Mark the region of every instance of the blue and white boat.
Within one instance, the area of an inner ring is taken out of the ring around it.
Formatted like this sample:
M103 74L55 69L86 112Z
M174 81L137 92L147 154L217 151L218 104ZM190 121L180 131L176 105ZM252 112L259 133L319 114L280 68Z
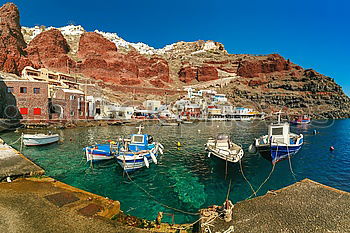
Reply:
M289 157L297 153L301 148L303 144L303 135L299 134L291 133L290 131L290 127L288 123L281 123L280 116L281 112L278 112L278 123L273 123L268 126L268 135L264 135L256 139L254 143L249 148L250 152L257 150L261 155L272 162L273 164Z
M87 147L84 148L85 153L87 161L89 162L90 161L94 162L98 161L114 159L115 158L115 154L117 150L117 149L114 142L111 141L110 143L106 144L98 144Z
M115 155L118 162L123 169L127 172L131 172L146 166L148 168L151 162L157 164L158 160L157 159L159 154L163 154L164 147L159 143L153 141L153 137L150 135L141 133L142 126L137 127L139 130L137 134L132 134L129 139L122 139L117 142L117 151Z

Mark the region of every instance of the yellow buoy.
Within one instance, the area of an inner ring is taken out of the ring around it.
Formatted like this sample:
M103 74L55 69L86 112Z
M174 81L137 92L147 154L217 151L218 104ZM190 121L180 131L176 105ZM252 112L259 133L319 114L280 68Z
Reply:
M181 147L181 144L178 140L177 145L179 147Z

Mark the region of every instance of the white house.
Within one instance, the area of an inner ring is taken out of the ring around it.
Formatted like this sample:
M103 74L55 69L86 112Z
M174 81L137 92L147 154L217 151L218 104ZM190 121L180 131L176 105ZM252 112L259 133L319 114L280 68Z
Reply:
M157 100L147 100L143 102L143 106L146 110L157 111L160 109L161 105L161 101Z
M134 107L127 107L119 106L115 108L116 114L116 119L123 120L130 120L132 117L135 111Z

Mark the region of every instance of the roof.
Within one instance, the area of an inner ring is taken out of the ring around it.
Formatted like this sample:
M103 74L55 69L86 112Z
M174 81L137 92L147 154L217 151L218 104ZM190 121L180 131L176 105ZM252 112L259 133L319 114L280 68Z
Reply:
M0 79L1 82L28 82L43 83L49 83L46 81L39 81L35 80L19 79L15 80L9 79Z
M82 94L82 95L85 93L79 90L71 89L63 89L62 88L63 92L67 93L78 94Z

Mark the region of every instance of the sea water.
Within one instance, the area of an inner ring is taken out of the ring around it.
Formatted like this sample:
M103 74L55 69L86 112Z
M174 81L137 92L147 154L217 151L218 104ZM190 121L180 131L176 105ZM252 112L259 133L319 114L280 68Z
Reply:
M158 165L151 164L149 168L144 168L130 174L131 181L115 161L109 161L93 164L93 169L86 161L82 148L96 143L101 143L137 132L136 126L118 126L96 127L54 130L61 135L62 142L42 147L24 147L23 154L45 169L47 175L78 188L112 199L120 201L122 209L125 213L151 220L155 219L159 211L175 215L175 223L186 223L196 220L197 216L176 211L180 210L191 213L196 213L200 208L204 208L214 204L219 205L223 203L227 195L230 181L231 185L229 197L233 202L243 201L252 195L252 190L242 175L239 164L228 164L214 157L209 158L207 153L204 149L204 145L209 137L214 137L219 133L229 134L234 142L243 146L245 153L241 164L245 175L255 190L267 179L266 183L259 189L258 195L263 195L269 190L276 190L306 178L346 191L350 191L350 120L330 120L326 121L313 121L310 125L290 127L292 132L304 134L305 142L301 150L289 160L278 162L268 180L268 177L273 167L271 163L257 154L248 154L247 149L254 139L267 132L267 123L263 121L243 122L203 122L178 126L160 126L156 124L146 124L143 132L151 135L165 146L164 155L160 156ZM21 133L8 132L0 135L8 143L15 141ZM26 132L48 132L45 130L26 130ZM165 215L164 220L171 223L171 217ZM335 150L331 152L329 146L334 146ZM19 150L18 143L13 146ZM314 135L315 129L318 133Z

